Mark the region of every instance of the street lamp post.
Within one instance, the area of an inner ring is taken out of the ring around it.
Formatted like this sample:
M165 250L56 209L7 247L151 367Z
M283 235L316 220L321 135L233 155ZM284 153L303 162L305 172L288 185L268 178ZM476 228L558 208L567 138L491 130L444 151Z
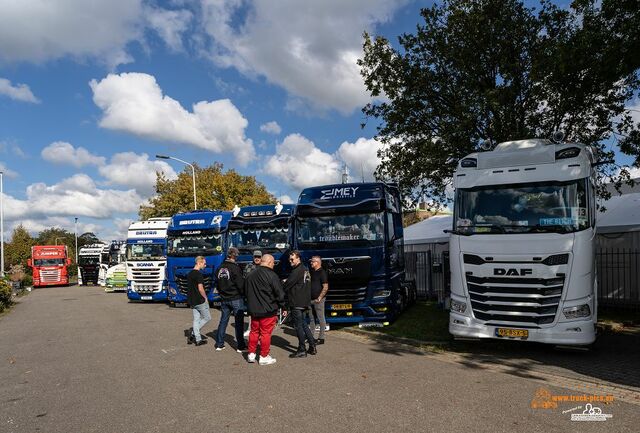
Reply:
M161 155L156 155L156 158L161 159L169 159L181 162L191 167L192 173L193 188L194 210L197 210L196 188L195 175L195 169L193 165L185 161L171 156Z
M78 261L78 244L77 225L78 219L79 218L75 217L74 229L75 235L75 262L77 265Z
M0 171L0 276L4 277L5 273L4 258L4 220L3 197L3 173L4 172Z

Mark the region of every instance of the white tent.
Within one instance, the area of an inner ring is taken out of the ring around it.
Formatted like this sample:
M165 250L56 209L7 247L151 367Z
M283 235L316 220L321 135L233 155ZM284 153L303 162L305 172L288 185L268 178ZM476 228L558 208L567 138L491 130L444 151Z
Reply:
M604 213L599 212L597 216L597 229L598 233L619 233L635 231L640 231L640 193L629 193L621 195L615 195L615 192L611 199L601 204L607 209Z
M444 229L452 229L452 215L435 215L405 228L404 233L404 241L405 245L425 244L430 243L448 242L450 234L444 233Z

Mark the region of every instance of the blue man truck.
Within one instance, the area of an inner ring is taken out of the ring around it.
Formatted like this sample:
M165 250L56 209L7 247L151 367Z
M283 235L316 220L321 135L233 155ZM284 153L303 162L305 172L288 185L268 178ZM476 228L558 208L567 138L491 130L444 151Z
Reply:
M127 293L128 299L132 301L158 301L163 302L167 301L166 255L167 243L167 228L171 218L160 217L142 221L136 221L129 226L127 238L126 253L127 275L128 284Z
M274 205L263 205L240 207L234 207L233 216L229 223L229 245L239 248L240 255L237 260L242 269L252 261L252 255L255 250L259 250L264 254L273 254L276 264L275 269L282 277L289 265L281 262L282 256L290 249L292 232L290 225L295 206L291 204L283 204L278 203Z
M199 210L191 212L176 214L171 219L167 233L167 258L168 300L171 306L187 303L187 274L194 268L196 256L204 256L207 262L206 267L202 270L208 301L212 304L220 302L219 296L214 290L214 271L222 262L225 256L226 244L226 234L232 213L228 211Z
M329 279L329 290L326 300L326 318L328 323L358 323L362 326L383 326L394 320L416 297L415 286L405 280L403 241L402 208L399 190L395 184L378 183L349 183L312 187L301 191L295 212L294 233L294 246L301 251L305 264L314 255L321 256Z

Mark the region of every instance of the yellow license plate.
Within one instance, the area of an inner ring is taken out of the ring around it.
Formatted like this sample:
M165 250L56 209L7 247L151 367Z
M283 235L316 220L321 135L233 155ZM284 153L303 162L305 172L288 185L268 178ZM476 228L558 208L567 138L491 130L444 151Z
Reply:
M495 332L496 332L496 336L501 337L523 338L524 339L528 338L528 330L524 329L499 328L497 328Z
M334 310L348 310L352 309L352 304L332 304L331 309Z

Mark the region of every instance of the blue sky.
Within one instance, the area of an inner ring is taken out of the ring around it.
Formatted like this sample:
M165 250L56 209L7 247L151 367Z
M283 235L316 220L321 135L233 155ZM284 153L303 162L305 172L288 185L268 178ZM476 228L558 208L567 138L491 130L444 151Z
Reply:
M355 178L370 178L377 163L374 120L363 130L361 108L369 99L354 61L361 56L362 33L382 34L394 41L399 33L413 32L420 19L418 10L432 2L403 0L252 0L54 0L0 0L0 170L4 171L5 230L7 234L20 222L33 232L56 225L73 231L74 216L79 218L78 232L93 231L104 240L123 237L129 222L136 219L138 207L152 195L156 169L171 177L183 169L182 163L155 161L154 154L163 153L204 165L219 162L246 175L253 175L284 201L295 201L302 187L339 181L344 163Z
M296 199L301 187L337 181L345 163L355 175L370 178L377 162L377 144L373 139L375 121L363 130L361 107L369 100L354 61L361 56L362 31L394 37L415 28L423 2L378 0L330 1L156 0L57 0L52 2L0 0L0 167L4 172L5 239L19 222L34 232L53 226L74 230L74 216L79 218L78 232L94 231L103 239L122 237L129 222L136 219L138 206L152 195L156 169L171 177L183 169L182 163L157 161L153 155L161 153L206 165L217 161L244 174L255 175L271 192L287 201Z

